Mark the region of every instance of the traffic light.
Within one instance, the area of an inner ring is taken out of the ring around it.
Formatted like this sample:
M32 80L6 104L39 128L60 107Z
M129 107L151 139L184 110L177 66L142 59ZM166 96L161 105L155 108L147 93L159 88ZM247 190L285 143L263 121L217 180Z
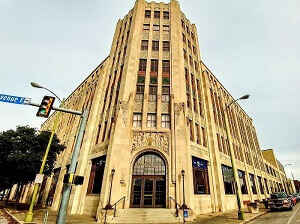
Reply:
M43 117L47 118L49 115L53 105L55 98L56 97L45 96L44 97L40 105L37 113L36 116L41 117Z

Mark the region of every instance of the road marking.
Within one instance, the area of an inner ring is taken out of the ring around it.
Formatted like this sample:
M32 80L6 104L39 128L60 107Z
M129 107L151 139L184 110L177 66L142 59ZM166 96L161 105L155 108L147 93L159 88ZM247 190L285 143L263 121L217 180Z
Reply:
M298 208L293 214L287 223L288 224L289 224L292 219L296 213L300 208L299 206Z

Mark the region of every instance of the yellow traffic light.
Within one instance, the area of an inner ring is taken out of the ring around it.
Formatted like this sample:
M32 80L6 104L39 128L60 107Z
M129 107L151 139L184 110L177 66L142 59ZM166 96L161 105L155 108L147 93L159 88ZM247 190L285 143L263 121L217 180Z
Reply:
M44 97L40 105L37 113L36 116L41 117L45 117L46 119L49 115L53 105L55 98L55 97L48 96L44 96Z

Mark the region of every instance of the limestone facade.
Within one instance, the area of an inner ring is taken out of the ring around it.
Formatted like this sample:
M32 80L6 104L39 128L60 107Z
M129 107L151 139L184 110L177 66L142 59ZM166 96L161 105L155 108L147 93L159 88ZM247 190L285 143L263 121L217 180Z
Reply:
M252 120L238 104L234 103L226 110L232 142L228 143L222 110L234 99L224 87L201 60L196 26L190 22L182 12L177 1L171 0L169 4L137 0L133 8L123 19L118 21L109 55L74 91L65 101L63 107L75 110L89 109L89 114L75 174L85 176L84 185L73 187L69 204L69 213L97 215L108 202L111 182L111 170L115 170L112 183L111 205L125 196L125 208L138 207L155 207L174 208L175 204L168 198L171 197L180 204L185 203L196 214L200 214L230 210L237 207L235 196L230 182L225 184L223 172L231 165L228 144L232 144L240 177L238 187L243 188L243 202L266 199L272 191L285 190L284 177L286 180L284 170L261 150ZM54 210L58 210L63 186L62 180L70 161L80 120L79 116L68 114L62 114L57 134L67 148L58 156L53 173L47 180L41 193L42 203L49 206ZM42 129L51 129L57 114L56 112L42 125ZM185 171L183 180L182 169ZM183 181L185 188L183 193Z

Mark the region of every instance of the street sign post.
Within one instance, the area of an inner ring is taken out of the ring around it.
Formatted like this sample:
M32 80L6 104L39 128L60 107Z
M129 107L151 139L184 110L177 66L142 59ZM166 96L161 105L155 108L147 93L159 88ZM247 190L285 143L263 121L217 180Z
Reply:
M22 97L18 96L4 95L6 94L0 94L0 102L4 102L9 103L19 104L28 105L30 103L31 99L31 98Z

